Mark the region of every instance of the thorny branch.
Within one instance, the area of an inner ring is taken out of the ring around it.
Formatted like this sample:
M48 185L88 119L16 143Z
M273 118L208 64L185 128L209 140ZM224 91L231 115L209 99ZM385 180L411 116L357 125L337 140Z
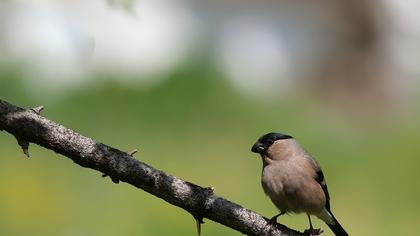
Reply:
M272 225L268 224L268 219L235 203L216 195L213 188L204 188L156 169L132 157L137 150L127 153L95 141L74 131L41 116L42 106L26 110L8 103L0 99L0 131L4 130L15 137L25 154L29 157L29 143L34 143L68 157L81 166L102 172L104 176L110 176L114 183L121 181L137 187L189 212L196 220L199 227L204 217L248 235L295 236L304 234L288 228L282 224Z

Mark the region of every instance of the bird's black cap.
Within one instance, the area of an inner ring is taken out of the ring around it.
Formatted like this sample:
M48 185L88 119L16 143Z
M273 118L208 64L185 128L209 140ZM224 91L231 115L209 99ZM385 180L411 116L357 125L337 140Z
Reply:
M257 153L264 154L267 150L276 140L285 139L289 139L293 138L292 136L285 134L272 132L267 134L266 134L259 138L258 140L253 146L251 150L252 152Z

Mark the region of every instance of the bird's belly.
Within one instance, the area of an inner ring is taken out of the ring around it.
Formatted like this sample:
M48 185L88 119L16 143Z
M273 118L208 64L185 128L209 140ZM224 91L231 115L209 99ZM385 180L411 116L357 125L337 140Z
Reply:
M280 181L274 182L266 181L262 181L262 184L264 191L270 198L276 207L281 211L298 213L304 211L301 204L300 205L295 192L296 192L294 188Z
M302 175L297 175L295 171L291 171L287 169L283 169L281 174L278 173L278 168L272 169L267 167L263 169L262 178L262 186L265 192L280 211L291 212L296 213L305 212L313 214L319 213L325 205L325 202L320 201L316 198L311 197L313 190L311 185L306 186L302 186L302 183L308 183L308 181L303 179ZM277 171L277 174L272 172Z
M286 192L289 188L289 186L287 186L287 182L286 179L282 178L278 175L275 174L273 169L268 167L267 167L263 169L262 177L262 181L261 181L263 189L266 195L268 195L276 207L281 211L290 211L290 202L286 193Z

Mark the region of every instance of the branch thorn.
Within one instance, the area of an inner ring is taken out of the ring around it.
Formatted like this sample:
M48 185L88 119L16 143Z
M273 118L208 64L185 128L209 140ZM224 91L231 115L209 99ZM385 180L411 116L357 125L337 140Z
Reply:
M202 218L201 219L195 218L197 231L198 236L202 235L201 234L201 224L204 224L204 222Z
M119 179L117 178L115 178L111 176L110 177L113 183L114 182L116 184L120 183L119 182Z
M132 157L134 157L134 153L135 155L138 151L138 149L134 149L126 153Z
M15 136L19 145L22 149L24 154L28 157L30 157L29 152L29 142L24 139Z
M31 108L32 111L39 115L41 114L41 113L44 108L44 106L42 105L40 106L36 106L38 107Z
M108 175L108 174L103 173L102 176L103 178L104 176L104 178L109 176L111 178L112 182L116 183L117 185L119 183L119 179Z

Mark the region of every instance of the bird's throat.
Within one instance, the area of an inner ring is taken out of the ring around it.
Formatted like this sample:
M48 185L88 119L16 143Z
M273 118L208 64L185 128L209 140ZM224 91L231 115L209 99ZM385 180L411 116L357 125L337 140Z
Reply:
M263 164L263 168L264 167L272 163L273 160L271 159L267 156L263 154L261 154Z

